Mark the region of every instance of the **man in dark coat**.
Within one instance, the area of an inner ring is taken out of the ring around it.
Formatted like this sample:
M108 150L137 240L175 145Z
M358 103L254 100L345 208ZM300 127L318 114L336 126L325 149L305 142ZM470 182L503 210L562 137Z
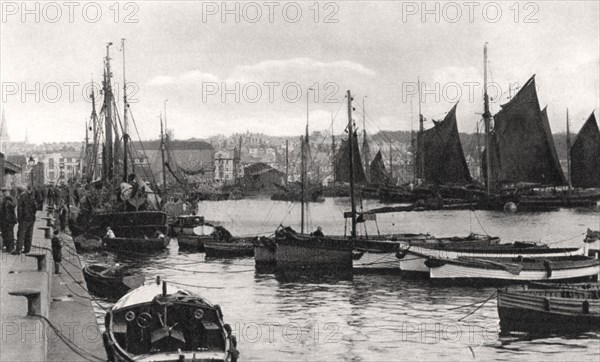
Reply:
M16 204L13 198L10 193L10 188L5 187L2 188L3 196L2 202L0 204L0 230L2 234L3 245L4 244L6 248L6 252L12 252L14 248L14 227L17 222L15 211Z
M34 224L36 217L37 206L31 190L27 190L24 186L19 186L18 188L21 193L18 198L17 206L18 220L19 224L17 234L17 248L12 254L20 254L23 247L23 253L29 253L31 248Z

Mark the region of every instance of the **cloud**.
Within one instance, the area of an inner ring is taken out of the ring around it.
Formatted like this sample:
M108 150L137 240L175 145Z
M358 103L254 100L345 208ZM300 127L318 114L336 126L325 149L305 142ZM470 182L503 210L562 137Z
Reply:
M347 60L342 60L330 62L325 62L305 57L301 57L284 60L265 60L253 65L247 65L237 66L228 78L228 81L244 81L262 79L269 77L280 77L285 76L289 77L298 76L306 76L320 74L338 74L342 73L372 77L376 75L375 71L366 67L362 64Z
M148 86L161 86L173 84L192 84L206 82L218 82L219 78L215 75L211 73L207 73L197 70L193 70L174 76L160 75L153 78L149 81L147 83Z

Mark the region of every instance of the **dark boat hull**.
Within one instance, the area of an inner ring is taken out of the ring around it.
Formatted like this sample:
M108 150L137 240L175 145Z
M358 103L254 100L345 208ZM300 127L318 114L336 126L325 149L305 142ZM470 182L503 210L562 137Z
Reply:
M500 325L502 333L509 333L514 331L545 335L552 334L568 334L592 331L600 331L600 294L598 290L568 289L557 289L529 290L511 289L498 291L498 312L500 319Z
M111 300L117 300L123 296L131 290L140 286L144 283L145 278L141 275L133 276L135 275L106 276L101 274L100 270L94 270L94 266L86 266L83 270L84 279L85 279L88 291L99 297Z
M275 256L277 268L301 269L312 268L316 268L346 270L352 270L352 260L353 240L345 238L317 237L294 235L274 238L277 245Z
M206 257L213 258L221 258L244 257L250 257L254 256L254 244L246 239L236 239L227 242L215 241L208 241L204 242Z
M119 251L123 251L135 253L143 253L163 251L171 240L167 237L161 238L122 238L118 237L116 238L104 238L103 241L107 249Z

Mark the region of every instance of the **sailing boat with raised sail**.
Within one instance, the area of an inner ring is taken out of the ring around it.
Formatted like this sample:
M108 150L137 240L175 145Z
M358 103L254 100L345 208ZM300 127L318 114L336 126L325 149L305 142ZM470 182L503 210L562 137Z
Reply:
M570 149L570 177L571 185L576 188L600 188L600 130L597 122L594 113L592 112L578 134Z

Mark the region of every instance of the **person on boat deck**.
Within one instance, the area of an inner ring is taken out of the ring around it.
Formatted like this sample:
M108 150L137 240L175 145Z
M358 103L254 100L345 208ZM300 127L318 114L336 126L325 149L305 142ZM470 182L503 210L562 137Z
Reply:
M115 238L115 234L114 233L111 229L110 226L107 226L106 228L106 232L105 237L108 238Z
M157 230L154 235L155 238L160 239L165 237L165 235L159 230Z
M314 236L316 236L321 237L325 235L323 234L321 226L319 226L318 225L317 230L316 230L311 234Z
M60 269L60 264L62 260L62 245L63 241L59 235L59 229L54 227L53 236L51 242L51 246L54 263L54 268L55 266L54 273L57 274L61 274Z

